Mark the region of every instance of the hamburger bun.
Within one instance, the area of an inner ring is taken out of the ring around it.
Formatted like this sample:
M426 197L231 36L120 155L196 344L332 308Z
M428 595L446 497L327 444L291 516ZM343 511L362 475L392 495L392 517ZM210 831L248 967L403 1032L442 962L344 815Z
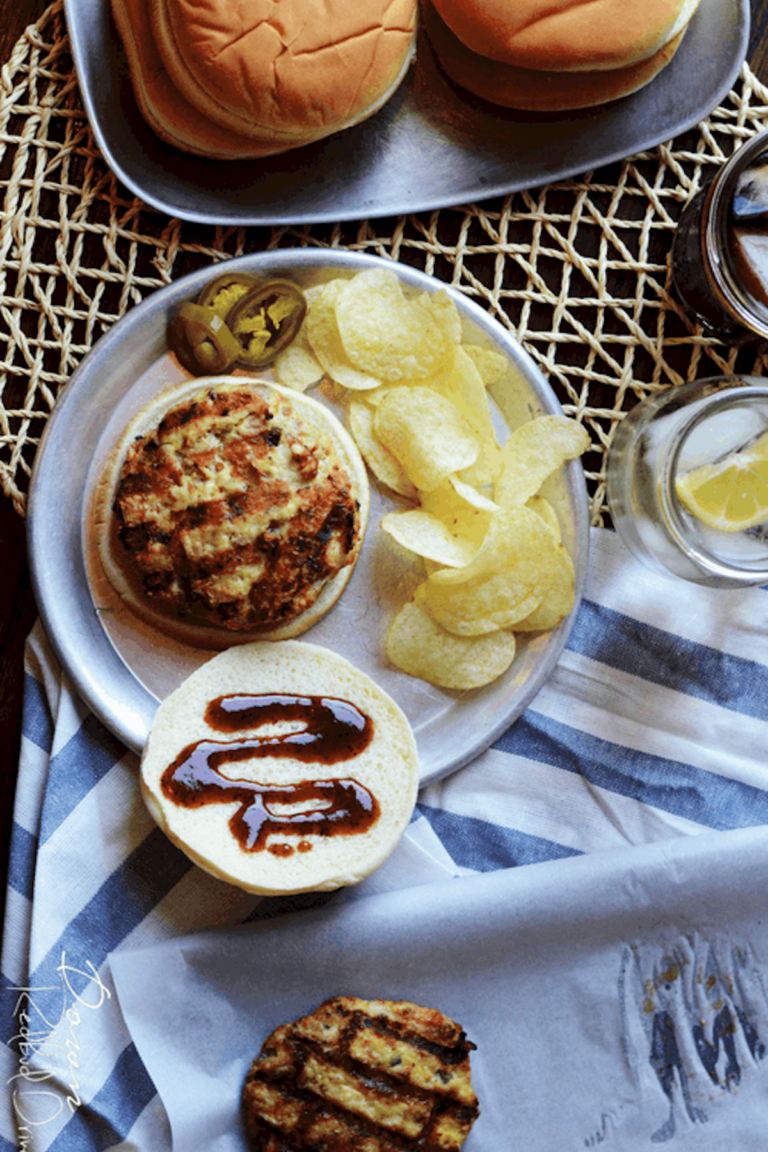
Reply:
M317 140L358 123L378 110L396 90L410 65L415 45L416 0L297 0L274 0L269 4L235 5L226 0L150 0L152 33L159 57L173 87L196 112L231 132L260 141L271 141L275 152Z
M222 648L256 639L280 640L302 634L337 602L352 573L366 529L370 499L366 467L354 442L331 411L315 399L266 381L229 376L192 379L164 390L133 417L114 446L95 488L90 531L103 572L126 606L153 628L195 648Z
M367 1152L391 1152L408 1149L459 1151L480 1111L471 1080L470 1053L475 1047L458 1024L439 1011L406 1001L369 1000L351 996L335 996L301 1019L279 1026L266 1039L247 1076L243 1093L243 1112L254 1152L298 1152L302 1149L363 1149Z
M458 85L482 99L512 109L549 113L585 108L623 98L648 84L672 59L701 0L595 0L587 5L581 0L524 0L511 6L500 0L426 0L424 11L425 30L437 58L447 75Z
M397 844L413 813L419 781L419 760L411 726L396 703L368 677L330 650L298 640L279 644L255 643L222 651L195 671L159 706L141 760L141 789L150 813L170 839L196 864L220 879L256 894L281 894L334 889L359 882L384 862ZM305 733L286 743L286 734Z
M263 138L246 136L227 128L202 114L187 101L172 83L158 52L150 21L149 0L111 0L111 10L125 50L132 84L139 111L149 126L160 139L183 151L206 158L228 160L261 158L287 150L297 144L286 142L282 148L268 135Z

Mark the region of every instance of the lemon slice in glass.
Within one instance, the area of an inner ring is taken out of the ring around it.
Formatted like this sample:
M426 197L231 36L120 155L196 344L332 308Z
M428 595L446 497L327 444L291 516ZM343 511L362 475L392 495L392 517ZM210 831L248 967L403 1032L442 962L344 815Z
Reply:
M682 474L676 479L676 493L683 506L695 517L708 526L727 532L738 532L768 521L768 431L744 448L729 454L715 463L703 465Z

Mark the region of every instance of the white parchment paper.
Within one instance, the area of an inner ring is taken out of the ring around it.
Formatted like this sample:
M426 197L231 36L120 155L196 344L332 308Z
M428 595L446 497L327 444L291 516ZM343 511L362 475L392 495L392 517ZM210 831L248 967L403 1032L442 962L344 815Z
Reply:
M337 994L407 999L440 1009L459 1021L476 1045L471 1065L482 1112L465 1146L467 1152L566 1152L590 1148L765 1152L768 1125L768 828L686 838L480 875L452 878L329 905L323 909L240 929L206 932L111 957L113 977L128 1029L168 1111L176 1151L242 1152L245 1146L238 1101L247 1069L269 1031Z

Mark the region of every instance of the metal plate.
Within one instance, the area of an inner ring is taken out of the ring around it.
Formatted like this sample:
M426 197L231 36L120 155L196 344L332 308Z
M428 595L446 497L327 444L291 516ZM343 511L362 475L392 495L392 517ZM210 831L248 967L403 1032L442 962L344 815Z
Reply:
M636 94L595 109L557 117L506 112L462 94L442 76L423 37L419 40L416 64L394 97L374 116L358 126L283 156L261 161L209 162L184 154L160 142L144 123L137 109L120 39L109 13L109 0L64 0L67 22L85 107L99 146L112 170L134 194L164 213L202 223L242 225L325 222L378 217L447 207L548 183L648 149L698 124L727 95L737 77L749 43L749 0L702 0L674 59L652 82Z
M88 527L93 487L114 442L130 416L180 371L166 351L165 333L168 320L185 300L195 297L210 278L226 268L267 276L288 276L305 285L334 274L347 274L382 263L378 258L342 251L322 253L306 249L276 251L237 259L195 273L152 295L112 328L84 360L55 407L38 450L29 495L28 540L33 583L43 623L58 656L84 701L121 740L138 752L144 745L158 702L211 654L168 641L129 615L99 575L93 560ZM388 667L383 655L383 636L397 604L408 597L409 582L417 578L389 549L377 527L377 519L394 504L374 489L371 518L361 558L340 602L303 638L333 648L370 675L398 701L414 727L425 783L454 771L492 743L523 710L547 678L563 649L575 612L553 633L523 637L510 672L482 690L462 694L442 691ZM508 375L491 391L494 409L503 431L537 414L562 411L551 388L521 346L479 306L421 272L395 265L407 290L448 290L460 309L467 339L501 350L509 359ZM574 560L579 601L586 569L588 545L588 506L582 467L575 461L553 478L546 493L559 515L565 544Z

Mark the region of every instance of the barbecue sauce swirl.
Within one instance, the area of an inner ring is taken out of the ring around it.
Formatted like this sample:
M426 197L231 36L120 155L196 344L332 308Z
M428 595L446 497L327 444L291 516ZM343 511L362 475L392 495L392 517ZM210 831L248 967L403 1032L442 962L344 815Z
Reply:
M352 704L336 698L269 694L255 695L225 695L209 702L204 719L214 731L231 734L282 722L301 723L300 730L274 735L252 735L236 740L202 740L186 746L162 775L161 788L167 799L180 806L195 809L209 804L238 802L239 806L229 822L230 830L244 852L264 851L270 833L305 836L309 833L322 836L353 835L367 831L380 816L380 808L374 794L352 778L310 779L294 784L275 785L228 777L220 771L221 765L259 758L294 758L306 763L320 763L328 766L356 758L373 738L373 721ZM275 856L291 855L294 849L284 844L268 848ZM303 811L277 813L274 806L303 804ZM312 845L304 839L298 845L300 851L309 851Z

